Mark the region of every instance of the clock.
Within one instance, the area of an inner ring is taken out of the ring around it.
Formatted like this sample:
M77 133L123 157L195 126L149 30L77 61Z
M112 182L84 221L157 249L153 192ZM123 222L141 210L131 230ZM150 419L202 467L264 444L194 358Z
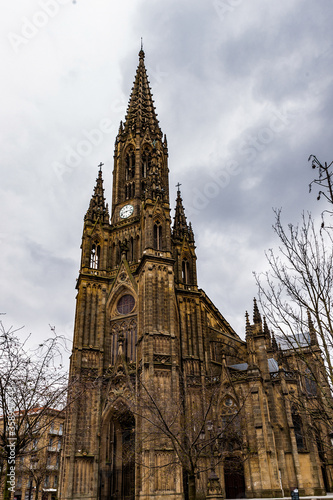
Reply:
M129 217L133 214L134 208L132 205L128 204L128 205L123 206L120 211L120 214L119 212L120 217L124 219Z

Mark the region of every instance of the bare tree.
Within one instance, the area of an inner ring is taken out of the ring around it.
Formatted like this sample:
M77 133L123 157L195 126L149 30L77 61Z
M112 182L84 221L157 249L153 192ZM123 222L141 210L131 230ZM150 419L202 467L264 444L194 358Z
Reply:
M132 403L129 402L129 409L136 418L136 449L133 445L126 452L126 459L139 467L142 475L154 475L155 480L164 485L164 489L168 489L168 482L174 479L181 468L183 473L186 496L189 500L197 500L199 488L202 497L208 490L221 492L217 472L226 456L233 455L235 464L249 458L249 450L245 441L243 414L245 399L235 389L228 387L235 397L230 398L231 405L221 420L221 398L225 397L220 377L198 377L192 381L193 386L181 391L186 378L181 374L179 382L172 382L180 385L180 399L178 390L170 390L171 379L166 378L160 383L152 379L138 379L136 391L133 389ZM149 462L147 450L160 450L160 460L153 465ZM118 395L116 391L114 400L115 406Z
M0 445L1 457L4 463L3 472L5 476L3 499L9 499L13 490L17 459L27 453L29 447L36 438L36 433L42 434L47 431L50 421L50 409L64 409L66 404L67 386L67 373L62 364L62 356L66 347L65 339L57 334L52 327L52 335L44 341L35 349L28 348L29 336L21 337L22 330L6 329L0 321Z
M318 232L311 216L303 214L301 225L289 224L286 229L281 222L281 211L277 210L275 214L276 219L273 227L280 244L277 252L270 250L265 254L270 268L266 273L255 274L261 304L269 322L275 330L276 338L284 355L284 360L289 363L298 371L302 389L297 404L327 425L331 425L333 414L332 390L333 386L333 321L332 315L333 299L332 295L333 277L333 244L331 230L323 228Z
M322 195L330 205L333 205L333 170L332 172L333 165L332 161L329 165L325 161L324 165L319 161L315 155L310 155L308 161L312 161L312 168L318 172L318 176L309 184L309 191L311 192L313 184L320 187L318 193L317 200L321 200ZM322 214L322 219L325 212L328 212L331 216L333 212L333 208L328 210L324 210ZM322 227L324 227L324 218L322 222Z

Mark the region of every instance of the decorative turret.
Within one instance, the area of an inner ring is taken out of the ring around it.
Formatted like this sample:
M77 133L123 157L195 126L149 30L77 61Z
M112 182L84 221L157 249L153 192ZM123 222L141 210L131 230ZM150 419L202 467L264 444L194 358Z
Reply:
M246 324L246 340L250 339L249 338L252 334L252 330L249 319L249 315L247 311L245 312Z
M273 351L276 352L278 350L278 346L275 336L274 332L272 330L272 334L271 336L272 340L271 343Z
M188 287L197 286L196 269L196 258L194 240L194 236L191 224L187 224L186 218L180 191L180 185L178 182L177 187L177 194L174 221L172 232L172 237L174 248L174 257L176 261L176 271L177 281Z
M254 298L253 316L253 320L254 324L262 325L262 321L261 317L257 304L256 298Z
M309 309L307 312L308 320L309 333L310 337L310 342L311 346L318 346L318 341L316 333L312 319L310 313Z
M270 339L270 332L266 321L266 317L264 317L263 320L263 330L264 336L268 339Z
M185 235L189 237L189 228L187 224L186 219L185 213L182 201L180 189L179 190L180 185L178 182L177 187L177 193L175 213L174 219L173 230L172 234L174 239L183 239ZM193 232L191 227L191 232L193 237Z
M96 184L94 190L94 192L90 201L89 207L85 216L85 221L90 221L94 222L99 220L103 223L109 223L109 214L108 205L105 201L103 183L102 172L102 168L103 164L100 162L98 176L96 180Z
M191 222L189 222L189 241L190 243L194 243L194 235Z

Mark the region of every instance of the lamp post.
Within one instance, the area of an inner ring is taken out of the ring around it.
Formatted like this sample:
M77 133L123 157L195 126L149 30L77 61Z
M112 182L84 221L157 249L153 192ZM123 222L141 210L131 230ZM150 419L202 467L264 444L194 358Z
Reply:
M214 444L213 433L214 427L212 421L207 421L207 430L209 434L210 452L211 456L210 465L210 470L208 478L208 493L206 497L207 500L218 500L223 499L222 489L220 483L218 475L216 474L214 460ZM218 433L220 430L218 427Z

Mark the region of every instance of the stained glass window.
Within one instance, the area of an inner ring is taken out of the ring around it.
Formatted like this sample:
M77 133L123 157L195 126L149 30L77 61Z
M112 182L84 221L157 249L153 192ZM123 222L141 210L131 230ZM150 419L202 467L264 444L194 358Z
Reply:
M128 314L133 310L135 303L134 297L130 294L126 294L120 298L117 304L117 311L121 314Z

